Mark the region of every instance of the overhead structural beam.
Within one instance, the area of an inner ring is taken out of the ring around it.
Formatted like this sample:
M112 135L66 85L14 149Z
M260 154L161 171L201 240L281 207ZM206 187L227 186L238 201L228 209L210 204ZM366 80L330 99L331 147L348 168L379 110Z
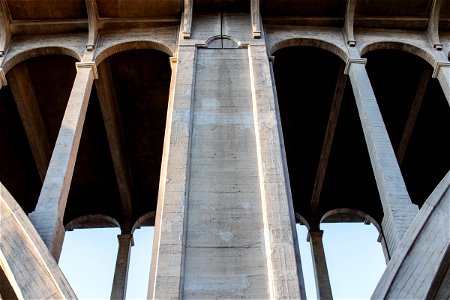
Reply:
M190 39L191 37L192 16L193 12L193 0L184 0L184 6L183 25L183 38L186 39Z
M344 72L345 64L342 64L339 72L337 81L333 100L326 130L323 144L318 167L314 186L311 201L311 209L313 210L317 209L324 180L328 162L338 118L341 106L342 101L344 94L348 76Z
M418 115L422 102L432 74L432 69L427 66L425 66L420 79L414 99L411 108L407 121L406 121L402 136L396 154L399 165L401 165L404 158L409 141Z
M113 163L122 204L125 217L131 217L132 213L132 185L131 174L126 154L122 128L120 119L115 91L110 68L108 62L103 62L98 67L98 78L95 82L106 131Z
M258 0L251 0L251 15L252 29L252 33L253 37L257 39L261 38L261 24L260 5L260 1Z
M11 18L8 6L6 0L0 0L0 57L4 56L5 55L10 44L11 36L12 36L10 28L11 20Z
M441 5L443 1L441 0L433 0L432 7L429 18L427 31L427 35L430 42L434 48L438 50L442 50L443 45L440 41L439 34L439 18Z
M344 27L343 29L346 42L350 47L354 47L356 44L356 40L355 40L353 31L354 17L355 9L357 0L347 0L346 12L345 14Z
M86 50L91 51L95 49L96 44L98 37L99 18L96 0L86 0L87 13L88 17L88 41L86 45Z
M28 139L41 181L43 183L51 155L52 149L46 126L42 117L33 85L30 77L27 65L24 63L20 63L10 70L7 75L13 96Z

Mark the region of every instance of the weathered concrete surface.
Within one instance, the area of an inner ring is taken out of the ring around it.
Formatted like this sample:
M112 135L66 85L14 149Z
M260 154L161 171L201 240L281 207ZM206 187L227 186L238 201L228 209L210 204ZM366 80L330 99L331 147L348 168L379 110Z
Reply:
M251 96L248 54L246 49L199 49L197 59L192 143L191 152L185 266L184 298L267 298L269 294L266 261L265 257L261 198L258 177L258 170Z
M322 237L323 239L323 230L317 230L313 231L309 231L308 239L310 243L312 259L314 268L314 274L316 282L316 289L319 299L333 299L331 287L323 244Z
M125 299L127 287L127 281L129 266L131 248L133 245L133 234L123 234L125 233L118 235L118 250L116 262L116 266L114 275L111 295L111 299Z
M57 261L61 252L65 230L62 223L77 155L88 104L91 90L95 76L94 71L95 65L89 65L80 64L77 73L72 91L67 106L60 130L39 198L36 208L29 216L45 243L48 247Z
M48 249L26 215L4 186L0 182L0 265L8 280L15 292L18 299L76 299L76 296Z
M360 63L351 63L349 71L349 75L356 101L360 118L366 141L371 162L384 212L384 216L382 225L388 248L390 253L394 253L398 245L417 213L418 209L416 205L412 204L385 126L373 91L364 64Z
M388 265L373 294L371 299L435 299L440 286L441 288L438 299L448 299L450 291L445 288L448 283L448 269L450 265L450 198L450 171L426 201L406 233ZM442 294L447 297L440 298Z

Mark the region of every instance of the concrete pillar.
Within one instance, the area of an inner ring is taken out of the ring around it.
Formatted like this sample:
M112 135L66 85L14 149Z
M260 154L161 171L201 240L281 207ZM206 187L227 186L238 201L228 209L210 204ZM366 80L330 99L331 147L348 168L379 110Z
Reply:
M317 297L322 300L329 299L333 299L330 281L327 266L325 254L322 240L323 234L323 230L310 230L308 234L308 240L310 243L311 250L316 284Z
M115 270L113 282L111 295L111 299L125 299L127 286L127 280L129 265L130 253L131 248L134 244L132 234L118 234L118 240L119 244Z
M365 59L350 59L346 68L346 73L348 72L351 82L370 158L383 208L384 215L382 223L383 232L389 249L389 253L393 253L418 211L417 205L412 204L408 193L394 152L378 106L365 66Z
M248 55L250 63L250 81L252 93L254 124L255 128L259 178L262 204L266 252L269 277L270 298L289 298L306 299L300 255L297 251L295 220L292 203L289 198L290 189L285 185L288 181L286 170L287 166L283 160L283 150L280 136L281 128L281 123L277 116L277 105L275 97L269 60L264 39L261 39L261 43L253 42L248 49Z
M195 55L196 51L195 45L184 45L184 40L179 39L178 58L171 58L172 68L172 73L165 136L160 179L160 183L156 216L152 260L150 273L148 295L148 299L170 299L181 298L183 287L185 239L185 207L188 190L187 184L188 180L188 159L190 154L189 145L191 130L191 107L193 91Z
M33 224L54 257L58 261L61 251L65 231L62 223L72 178L79 145L91 90L96 71L94 63L77 63L77 73L54 149L35 211L29 214L29 218Z
M438 62L435 67L432 77L438 79L442 88L446 98L450 105L450 62Z

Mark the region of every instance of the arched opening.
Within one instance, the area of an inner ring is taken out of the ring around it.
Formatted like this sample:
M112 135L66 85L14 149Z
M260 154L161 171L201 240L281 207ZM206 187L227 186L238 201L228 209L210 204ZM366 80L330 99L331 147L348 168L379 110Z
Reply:
M323 243L328 269L331 286L333 293L333 297L337 299L349 298L368 299L370 298L386 267L385 259L383 252L382 245L378 242L379 232L375 226L369 222L365 223L359 222L341 222L339 223L322 223L321 228L323 231Z
M305 229L299 229L299 247L311 247L302 258L303 269L309 265L314 265L316 271L321 268L319 264L326 263L322 240L328 237L321 229L320 221L327 212L344 207L350 208L336 216L326 218L326 223L363 222L363 218L354 215L354 211L366 212L372 216L374 222L380 224L384 216L357 108L350 81L344 73L345 63L335 54L338 50L324 49L309 46L294 46L278 49L274 54L275 58L273 66L278 99L279 110L283 134L289 178L295 213L303 216L300 224L308 224L309 245L300 235ZM322 271L317 280L321 284L330 279ZM383 269L385 266L382 251L379 251ZM311 255L308 251L313 252L313 264L309 263ZM310 297L315 297L314 292L306 290ZM308 290L308 281L312 278L304 278ZM318 291L317 297L326 297ZM307 271L303 274L310 274L315 272ZM331 296L331 287L328 294Z
M51 54L53 51L46 51L43 56L30 55L32 57L13 66L6 74L8 85L3 87L0 91L0 149L0 180L7 188L26 213L32 212L35 208L51 155L57 136L76 73L75 63L76 59L67 55Z
M153 226L157 202L162 154L168 104L171 72L168 54L156 50L148 49L133 49L116 53L103 59L97 67L98 77L92 90L68 199L64 222L65 226L72 228L101 228L113 226L101 220L95 220L84 225L72 221L91 215L106 215L116 220L121 229L119 237L119 252L115 253L116 266L113 284L113 293L117 291L125 293L127 283L119 283L122 274L129 272L129 261L135 247L131 248L134 243L140 242L133 238L133 231L142 226ZM152 244L145 244L146 252L151 253ZM152 234L153 230L145 230L145 234ZM114 238L115 247L117 247L117 238ZM99 230L92 230L93 234Z
M61 256L59 261L59 265L79 299L106 299L110 297L114 273L114 269L117 253L117 235L120 234L120 229L116 227L114 228L99 228L94 230L86 229L79 229L66 232Z
M450 130L450 108L438 80L432 78L433 69L426 61L410 53L401 51L395 47L391 49L380 49L369 52L364 55L367 59L367 71L394 150L412 201L421 207L431 193L450 168L450 141L448 137Z
M317 226L321 217L326 212L341 207L346 207L370 213L380 224L383 214L356 105L350 83L343 71L344 67L343 61L329 51L311 47L288 47L275 51L274 72L290 182L295 212L302 214L312 227ZM365 201L359 201L363 197Z

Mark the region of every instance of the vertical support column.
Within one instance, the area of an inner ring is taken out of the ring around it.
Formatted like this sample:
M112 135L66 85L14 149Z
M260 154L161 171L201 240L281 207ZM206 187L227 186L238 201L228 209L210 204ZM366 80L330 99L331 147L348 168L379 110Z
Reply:
M35 211L28 216L56 260L58 260L60 255L65 231L62 223L72 178L79 145L91 90L94 78L96 78L96 72L95 63L77 63L77 73L54 149Z
M306 299L300 257L296 255L294 239L295 227L295 219L288 199L285 175L283 169L282 149L280 144L279 125L276 115L276 107L269 63L265 44L249 46L248 52L250 64L250 73L257 152L260 186L263 209L264 231L269 281L270 298L287 298Z
M317 294L318 298L322 300L329 299L333 299L330 281L327 266L325 254L322 240L323 234L323 230L310 230L307 238L310 243L311 251L312 255Z
M195 45L185 45L180 37L178 52L178 58L171 59L172 67L172 74L165 135L161 171L157 211L156 216L152 263L150 274L148 299L175 299L182 298L184 271L185 239L185 215L186 199L188 192L188 181L191 126L192 115L191 111L195 66L195 57L196 49Z
M433 78L437 78L439 81L446 98L450 106L450 62L438 62L435 67L432 76Z
M411 201L386 129L365 67L366 59L358 59L350 59L347 64L346 71L349 75L354 93L357 106L370 158L382 204L384 215L382 223L383 230L390 253L393 253L419 210Z
M113 282L111 295L111 299L125 299L127 286L127 279L128 273L131 248L134 244L133 235L129 233L125 234L121 234L117 236L119 244L115 270Z

